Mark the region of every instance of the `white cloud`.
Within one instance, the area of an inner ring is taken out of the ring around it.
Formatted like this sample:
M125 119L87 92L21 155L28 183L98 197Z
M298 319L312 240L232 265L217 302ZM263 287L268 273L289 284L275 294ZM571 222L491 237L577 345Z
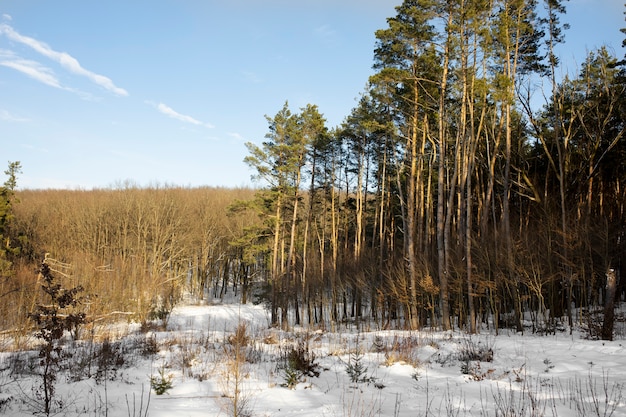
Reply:
M0 109L0 120L12 122L27 122L30 120L29 119L17 116L16 116L12 114L6 110L2 109Z
M235 132L229 132L228 135L229 136L239 141L244 141L244 137L240 134Z
M30 151L33 151L41 153L49 153L49 150L46 148L37 147L33 145L28 144L24 144L23 143L22 148L26 149Z
M247 81L252 83L257 84L262 82L261 78L255 73L250 71L240 71L240 73L244 78Z
M67 53L55 51L45 43L30 37L22 35L15 31L12 27L4 23L0 25L0 34L3 34L13 41L21 43L33 49L42 55L58 63L67 70L73 73L87 78L96 84L117 95L122 96L129 96L127 91L114 85L111 79L107 77L88 70L82 67L78 60Z
M38 81L55 88L63 89L58 79L54 74L52 70L35 61L22 59L13 59L11 60L4 60L0 61L0 65L16 70Z
M157 104L149 101L145 102L155 107L159 112L177 120L187 123L199 126L204 126L208 128L213 128L214 126L212 124L200 121L188 115L181 114L170 107L162 103Z
M18 56L11 51L0 49L0 66L11 68L28 76L40 82L49 86L77 94L86 100L95 100L91 94L83 92L79 90L66 87L62 85L52 69L49 68L36 61L24 59Z
M323 38L330 38L335 36L337 32L328 25L326 24L315 28L315 30L314 30L317 35Z

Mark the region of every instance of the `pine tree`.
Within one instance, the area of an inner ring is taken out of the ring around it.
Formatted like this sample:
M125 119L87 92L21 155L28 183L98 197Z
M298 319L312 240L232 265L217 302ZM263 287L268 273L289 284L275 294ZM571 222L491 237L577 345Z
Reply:
M417 237L417 224L423 224L420 217L424 210L419 204L424 202L417 197L422 195L423 185L420 167L423 151L428 146L427 135L429 121L438 118L433 110L439 106L439 100L445 88L445 68L437 51L437 34L435 23L438 15L437 2L432 0L413 0L404 2L396 8L396 16L388 19L389 28L376 32L377 41L374 66L378 71L370 80L378 92L388 93L391 111L399 126L399 135L403 140L399 155L403 160L402 165L397 168L399 177L406 182L399 187L402 209L402 219L404 243L404 257L407 261L408 284L405 286L409 292L406 303L406 312L412 328L419 327L418 287L419 259ZM442 315L445 327L449 327L447 300L447 273L442 261L440 272ZM438 164L443 169L446 156L444 143L439 141Z
M19 161L14 162L9 162L9 167L4 173L9 177L1 188L0 186L0 277L4 277L11 276L13 263L11 259L20 252L17 239L12 239L11 227L14 219L13 210L13 206L17 201L15 195L17 184L17 176L21 171L21 165Z
M296 262L297 257L296 248L299 243L297 226L301 215L299 207L302 197L301 192L305 165L308 160L308 154L311 143L323 126L323 120L315 106L308 106L299 114L292 114L287 102L273 118L266 116L269 126L269 131L261 147L251 143L246 144L251 154L243 160L257 171L256 178L264 181L266 186L261 192L267 196L266 201L273 212L273 242L271 250L272 325L278 324L278 312L280 308L282 325L287 326L287 312L292 300L296 311L296 322L299 322L299 295L300 286L298 281L301 274L297 269Z

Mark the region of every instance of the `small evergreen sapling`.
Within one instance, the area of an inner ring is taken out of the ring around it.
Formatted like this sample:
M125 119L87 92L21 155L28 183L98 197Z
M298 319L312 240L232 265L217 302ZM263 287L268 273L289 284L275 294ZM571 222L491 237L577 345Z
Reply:
M166 393L173 387L172 376L168 374L165 374L165 369L161 368L159 371L159 376L150 376L150 382L151 386L157 395L162 395Z
M290 389L295 389L298 383L302 382L307 377L319 377L320 373L319 367L314 353L310 351L308 344L299 341L297 346L293 346L282 353L281 362L279 368L285 381L282 385Z
M358 339L357 340L356 347L354 351L350 353L349 359L346 365L346 372L350 378L350 381L355 384L362 383L367 383L367 384L375 382L376 378L372 376L368 376L368 369L363 362L364 356L361 350Z
M355 352L351 353L348 363L346 365L346 372L350 378L350 381L355 384L362 383L370 383L375 382L375 378L368 375L368 368L364 365L363 360L364 357L362 352L359 349Z

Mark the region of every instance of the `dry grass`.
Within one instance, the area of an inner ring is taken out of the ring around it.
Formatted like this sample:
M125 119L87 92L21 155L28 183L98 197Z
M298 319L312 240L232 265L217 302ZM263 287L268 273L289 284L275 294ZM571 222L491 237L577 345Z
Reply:
M386 366L390 366L396 363L401 363L408 364L416 368L420 366L420 361L417 355L417 349L422 346L418 338L411 336L401 337L395 336L389 345L384 350L385 357L384 364Z

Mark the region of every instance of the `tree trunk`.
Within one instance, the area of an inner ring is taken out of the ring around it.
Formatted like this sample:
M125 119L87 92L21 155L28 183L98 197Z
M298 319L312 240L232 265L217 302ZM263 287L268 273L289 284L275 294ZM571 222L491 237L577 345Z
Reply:
M617 285L617 275L615 270L610 267L606 275L606 298L605 303L603 325L601 335L602 340L613 340L614 314L614 304Z
M446 250L445 222L446 212L445 208L446 200L446 171L447 147L446 143L447 139L445 117L446 96L449 58L449 39L445 44L445 49L443 55L442 75L440 81L438 123L439 160L438 169L438 192L437 215L437 236L438 258L438 269L440 292L440 306L442 325L443 330L447 330L451 329L449 306L448 278L448 260L449 254Z

